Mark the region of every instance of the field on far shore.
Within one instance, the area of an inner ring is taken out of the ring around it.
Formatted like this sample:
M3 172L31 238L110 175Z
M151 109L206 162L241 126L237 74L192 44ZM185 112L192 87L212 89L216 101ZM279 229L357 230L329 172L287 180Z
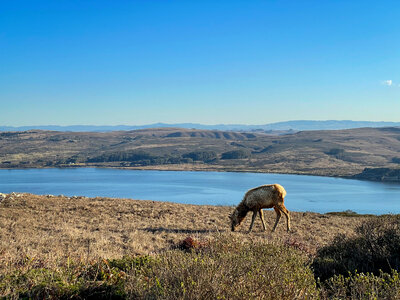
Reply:
M250 215L236 233L230 231L228 215L232 212L233 207L221 206L202 206L128 199L96 198L52 196L41 196L29 194L9 194L0 203L0 268L14 263L23 257L39 258L48 262L69 258L86 261L99 258L117 258L127 255L155 254L174 247L189 236L198 240L218 239L222 235L233 235L245 240L255 241L268 241L274 243L294 245L312 255L318 248L331 242L336 235L341 233L351 237L356 227L368 217L353 217L305 212L291 212L292 220L292 232L286 233L286 219L282 217L275 233L269 232L275 220L275 211L266 210L265 215L268 231L262 232L261 221L257 219L252 233L246 234L250 223Z

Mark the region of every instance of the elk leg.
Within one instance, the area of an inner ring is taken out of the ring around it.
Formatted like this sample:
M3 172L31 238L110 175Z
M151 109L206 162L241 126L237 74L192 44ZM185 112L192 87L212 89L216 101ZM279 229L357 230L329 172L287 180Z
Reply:
M263 210L261 209L259 210L259 214L263 227L263 231L267 230L266 229L266 227L264 219Z
M290 214L289 212L283 204L279 206L279 211L280 209L285 216L287 221L287 232L291 231L290 230Z
M256 217L257 215L257 211L254 211L253 214L251 224L248 232L249 234L252 230L253 225Z
M279 221L281 216L281 212L280 209L274 206L274 209L276 213L276 220L272 230L272 232L274 232Z

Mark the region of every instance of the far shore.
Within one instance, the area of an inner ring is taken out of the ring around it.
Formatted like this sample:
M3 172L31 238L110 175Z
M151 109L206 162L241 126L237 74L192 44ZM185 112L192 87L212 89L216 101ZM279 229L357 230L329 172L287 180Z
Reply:
M81 168L101 168L110 169L133 170L143 170L166 171L178 171L201 172L225 172L248 173L282 174L291 175L316 176L338 178L379 182L396 183L400 183L400 180L390 180L384 177L380 180L376 180L369 178L364 178L360 176L357 177L360 173L349 175L338 174L334 172L321 172L320 170L309 172L311 171L301 171L288 169L282 170L266 170L251 168L246 168L228 167L215 165L197 164L177 164L161 165L139 166L127 166L125 167L116 165L92 164L67 164L55 167L35 166L18 167L8 168L0 167L0 170L13 170L36 169L53 169L60 168L58 169Z
M0 133L0 169L88 167L114 168L144 170L209 171L267 173L305 175L365 179L375 181L400 182L400 159L398 151L400 143L399 129L393 128L363 128L333 131L305 131L294 134L274 136L258 132L244 132L165 128L155 128L142 130L100 133L86 132L31 131Z

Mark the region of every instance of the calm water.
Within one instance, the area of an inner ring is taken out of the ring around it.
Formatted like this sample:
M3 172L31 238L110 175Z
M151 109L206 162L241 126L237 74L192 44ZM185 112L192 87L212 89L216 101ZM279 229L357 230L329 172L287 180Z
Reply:
M283 185L288 193L285 201L288 210L322 212L352 210L361 213L381 214L386 213L400 213L400 185L383 183L313 176L249 173L211 172L153 171L84 168L75 169L38 169L16 170L0 170L0 192L4 193L17 192L27 192L37 194L50 194L57 195L61 194L69 196L78 195L91 197L98 196L155 200L194 204L225 205L235 205L240 202L245 192L251 188L262 184L279 183Z

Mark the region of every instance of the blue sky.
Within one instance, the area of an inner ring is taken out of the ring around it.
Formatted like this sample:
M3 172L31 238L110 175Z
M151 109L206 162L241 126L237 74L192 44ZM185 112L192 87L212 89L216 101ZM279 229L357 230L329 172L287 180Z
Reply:
M210 124L230 123L261 124L291 120L339 120L400 121L400 1L223 1L166 1L0 1L0 125L16 126L27 125L115 125L119 124L136 125L160 122L170 123L191 122Z

